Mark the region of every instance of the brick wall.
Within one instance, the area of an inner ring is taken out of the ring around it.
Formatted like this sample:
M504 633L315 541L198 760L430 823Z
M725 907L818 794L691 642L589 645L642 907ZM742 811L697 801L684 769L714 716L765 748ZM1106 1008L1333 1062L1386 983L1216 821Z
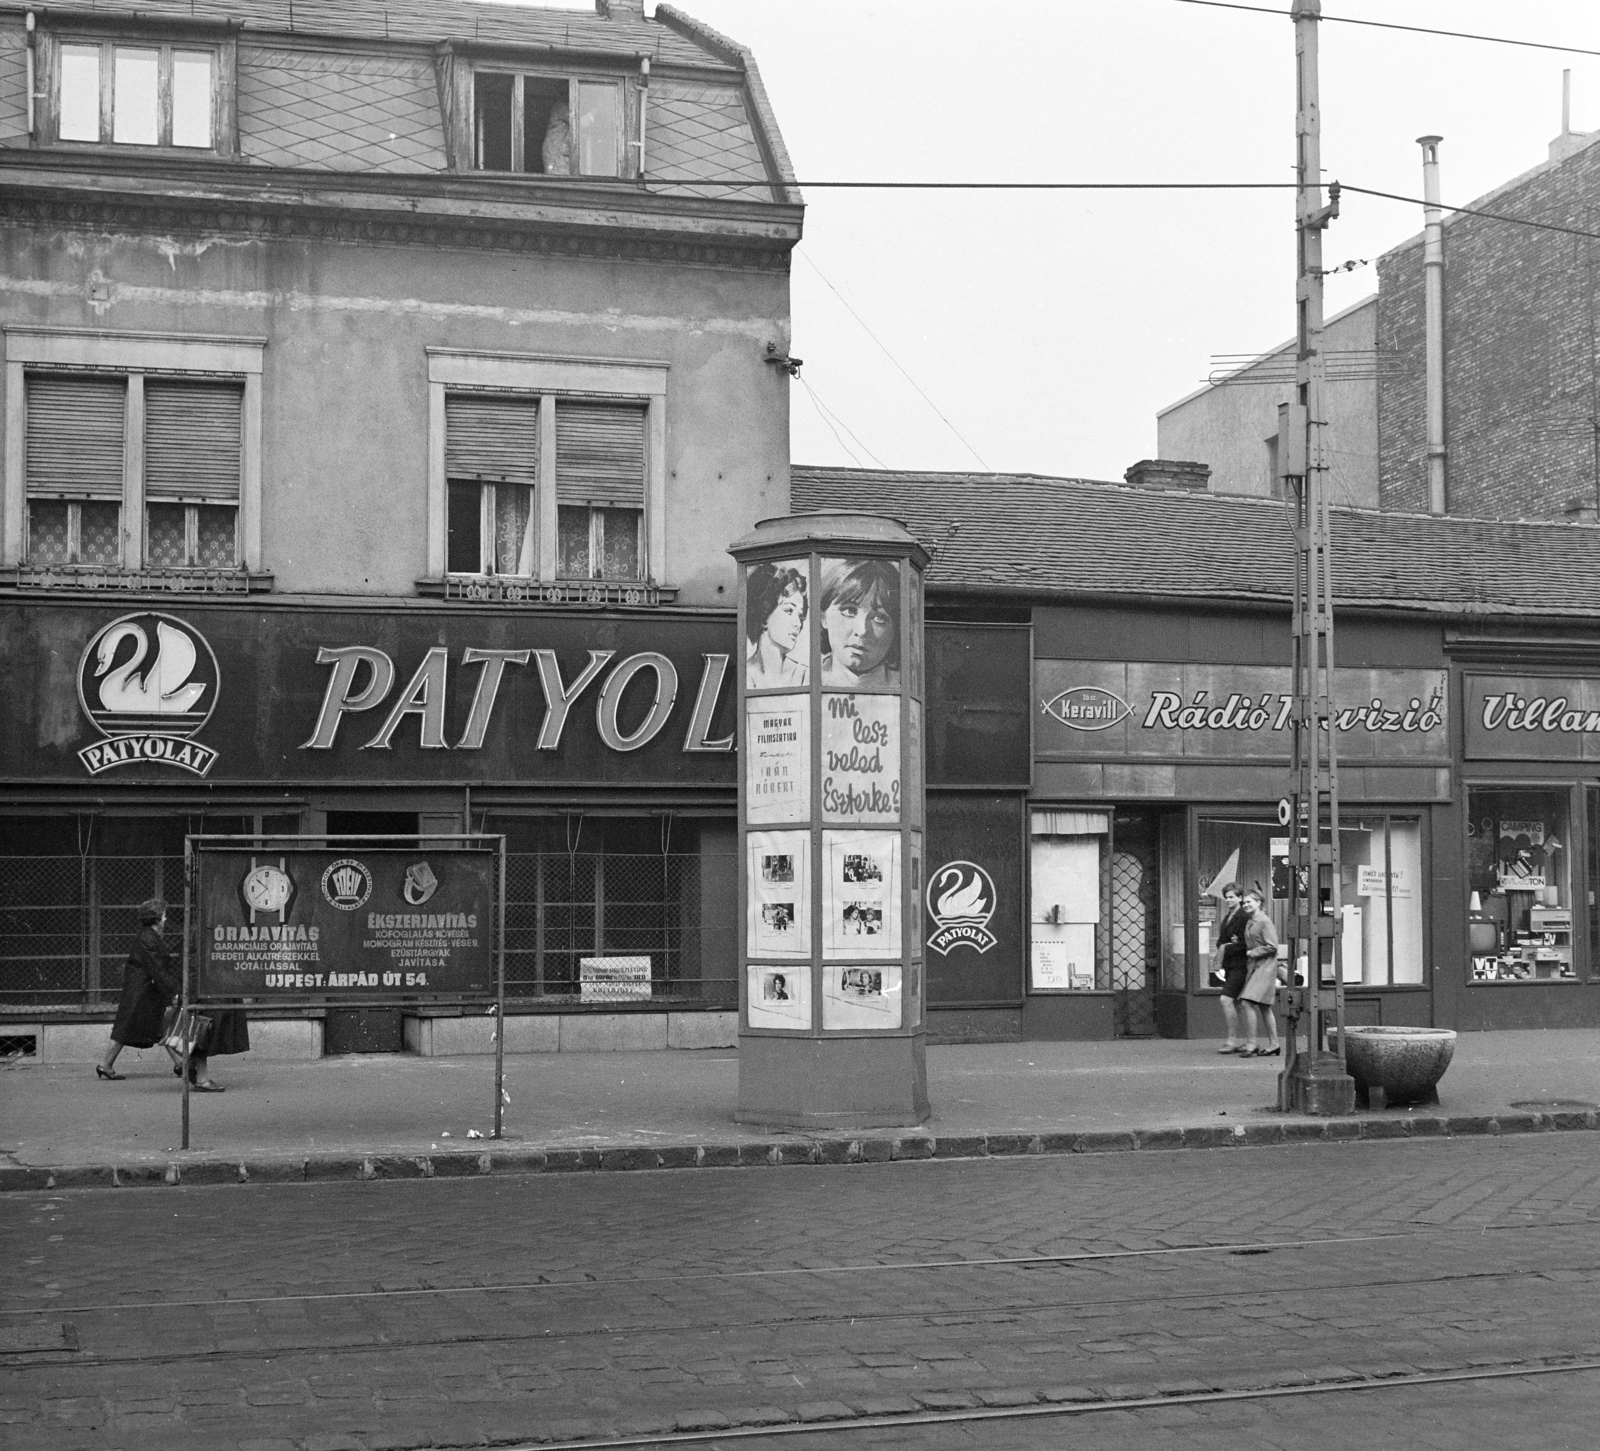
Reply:
M1459 214L1444 227L1447 474L1450 513L1491 517L1558 517L1574 495L1594 503L1599 489L1594 421L1600 422L1600 362L1595 355L1600 309L1600 242ZM1379 489L1384 509L1427 510L1422 248L1420 237L1380 258L1377 341L1393 360L1378 393ZM1600 232L1600 145L1594 143L1557 165L1546 166L1476 204L1484 210Z

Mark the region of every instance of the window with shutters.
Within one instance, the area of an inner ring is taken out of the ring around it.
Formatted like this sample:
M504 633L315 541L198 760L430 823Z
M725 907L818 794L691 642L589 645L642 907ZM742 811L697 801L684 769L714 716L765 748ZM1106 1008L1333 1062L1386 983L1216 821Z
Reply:
M663 484L665 365L562 360L430 349L430 384L434 397L430 565L433 578L486 581L491 576L508 577L507 589L472 587L471 598L518 598L516 580L541 582L531 597L551 599L550 587L572 584L591 602L600 584L625 588L660 584L664 557Z
M41 139L47 143L104 145L228 153L233 151L232 85L226 80L233 70L232 41L213 43L204 31L189 35L142 28L112 35L53 29L41 33Z
M121 563L127 399L126 379L38 376L27 378L25 436L27 533L26 556L29 564L115 567Z
M144 382L145 563L156 567L231 570L239 566L238 515L243 460L242 439L243 388L234 383L150 378Z
M230 589L267 587L271 580L252 583L259 553L260 418L258 397L261 344L248 340L211 340L7 328L6 412L18 424L7 434L0 562L33 581L68 583L81 574L101 575L100 585L139 587L162 575L204 576L194 586Z
M535 503L539 474L540 400L456 394L446 398L446 441L448 485L448 569L450 573L533 577L537 572L537 515Z
M555 406L556 458L559 542L558 573L561 578L579 580L637 580L643 578L642 543L645 475L644 462L645 410L638 406L558 399Z

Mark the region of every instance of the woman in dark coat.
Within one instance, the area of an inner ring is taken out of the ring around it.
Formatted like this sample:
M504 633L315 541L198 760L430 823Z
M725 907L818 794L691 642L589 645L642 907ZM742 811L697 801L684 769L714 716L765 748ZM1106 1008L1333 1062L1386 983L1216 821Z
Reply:
M114 1071L114 1064L123 1046L148 1049L161 1041L166 1009L179 1001L182 984L162 935L167 915L167 904L159 899L150 899L139 906L141 929L127 959L119 1005L103 1060L95 1067L98 1079L119 1080L126 1076Z

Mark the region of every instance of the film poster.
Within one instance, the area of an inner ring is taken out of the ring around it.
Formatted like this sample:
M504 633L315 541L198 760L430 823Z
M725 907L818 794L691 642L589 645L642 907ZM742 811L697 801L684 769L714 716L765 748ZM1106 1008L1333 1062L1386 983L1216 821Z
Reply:
M747 970L747 1001L748 1023L751 1028L810 1031L811 1025L811 970L808 964L798 963L794 965L748 965Z
M746 750L744 760L748 822L753 825L804 823L810 815L810 727L809 698L805 695L748 698L746 702Z
M802 831L751 831L747 837L749 896L748 946L751 957L809 957L811 952L810 832Z
M899 696L829 693L822 700L821 807L824 822L861 821L894 824L900 820L902 791L901 768L900 700Z
M900 835L896 831L825 831L823 902L824 956L832 960L878 956L899 958L902 944L900 861Z
M824 969L823 1028L836 1030L884 1030L901 1028L902 1021L901 967L899 963L847 965L830 964Z

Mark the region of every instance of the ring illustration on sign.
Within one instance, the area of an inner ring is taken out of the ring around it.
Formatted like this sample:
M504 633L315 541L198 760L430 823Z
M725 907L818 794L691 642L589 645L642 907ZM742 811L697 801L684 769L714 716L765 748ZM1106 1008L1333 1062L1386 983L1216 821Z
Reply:
M439 884L437 876L425 860L407 866L402 892L407 903L414 906L424 905L436 892Z
M364 864L354 859L341 859L331 863L322 875L321 885L324 896L332 906L344 911L354 911L363 905L371 894L373 883L372 874Z
M947 863L930 873L926 897L927 909L936 929L928 940L928 947L942 955L947 955L955 946L967 946L982 954L995 945L998 939L987 928L994 914L996 898L993 880L984 868L970 861L959 860Z

